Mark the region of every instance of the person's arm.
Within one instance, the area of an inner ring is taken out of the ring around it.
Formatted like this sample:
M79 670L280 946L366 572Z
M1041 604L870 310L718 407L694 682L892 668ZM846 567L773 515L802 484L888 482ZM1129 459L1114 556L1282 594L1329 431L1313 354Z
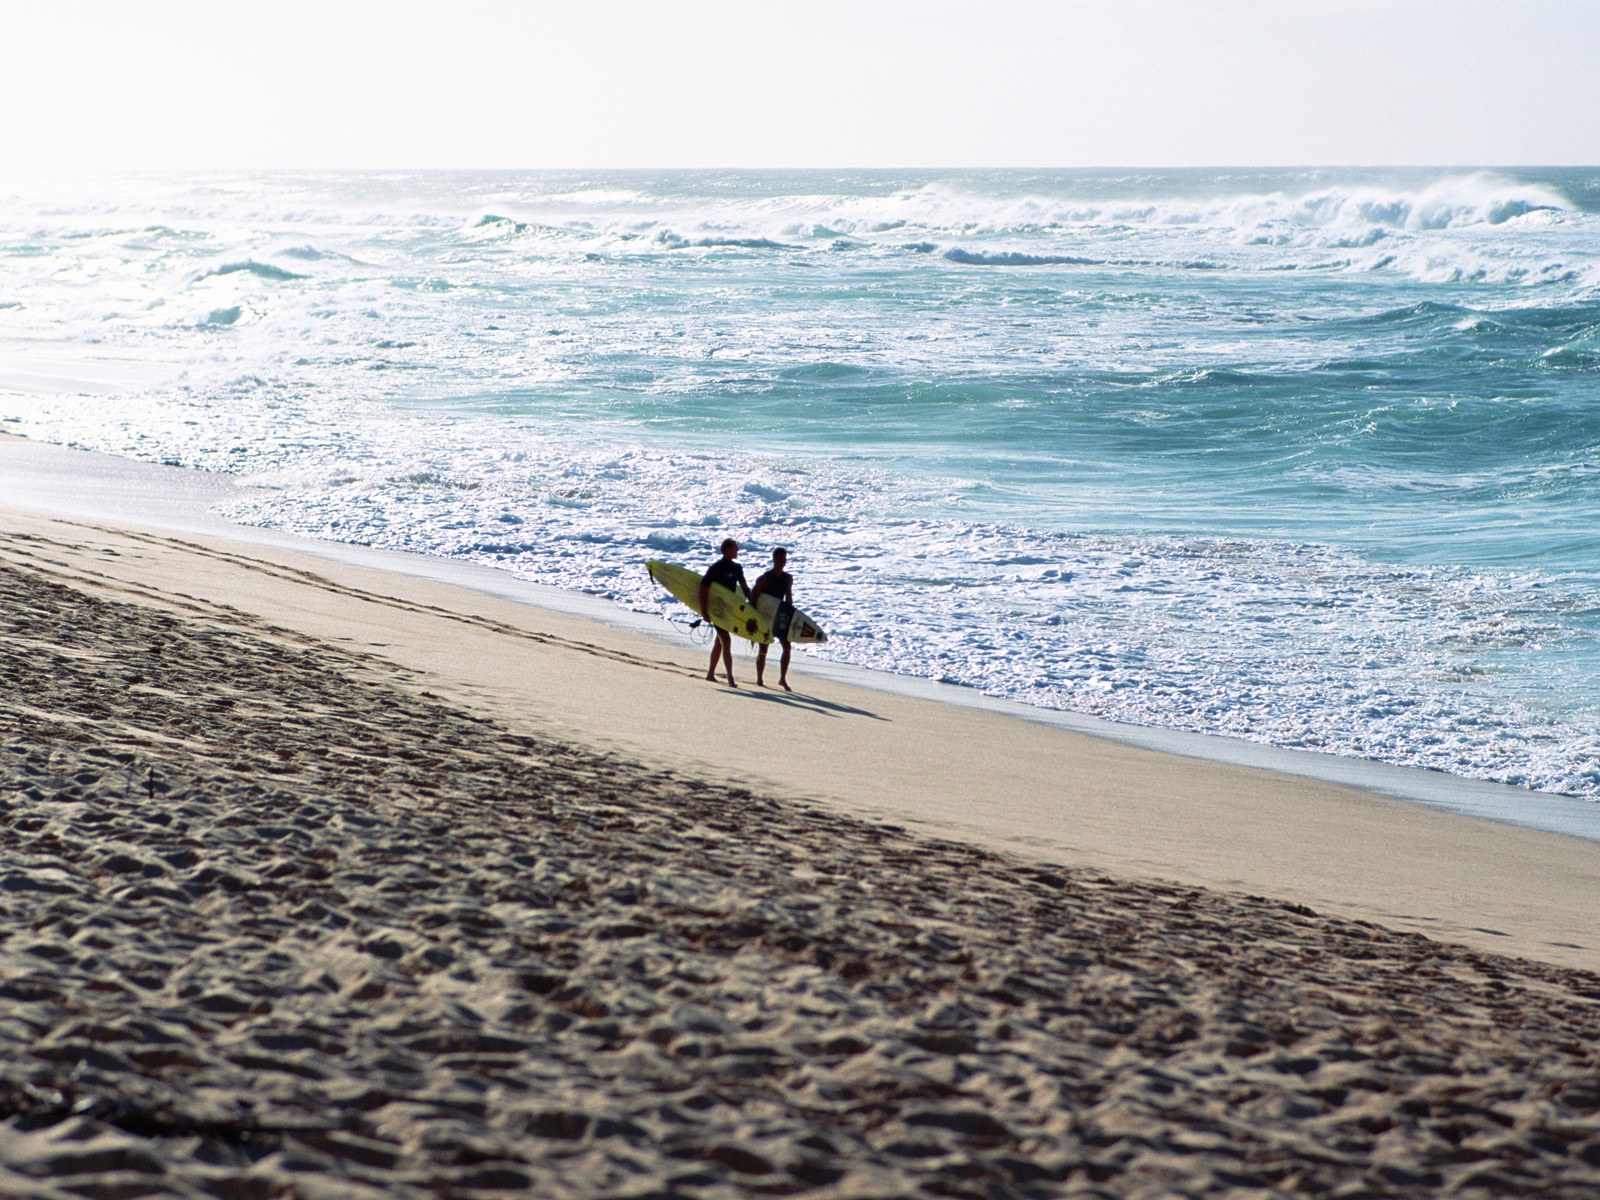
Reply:
M769 575L764 573L762 576L758 577L754 588L750 593L750 601L752 606L756 605L765 588Z

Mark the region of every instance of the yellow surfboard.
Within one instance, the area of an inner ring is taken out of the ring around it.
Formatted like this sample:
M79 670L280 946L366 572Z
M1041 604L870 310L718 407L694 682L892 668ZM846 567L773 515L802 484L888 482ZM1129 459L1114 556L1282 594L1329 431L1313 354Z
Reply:
M707 611L714 626L757 644L767 644L773 640L770 621L749 604L742 595L720 584L714 584L709 588ZM652 579L698 615L700 611L699 592L702 574L679 564L650 559L646 564Z

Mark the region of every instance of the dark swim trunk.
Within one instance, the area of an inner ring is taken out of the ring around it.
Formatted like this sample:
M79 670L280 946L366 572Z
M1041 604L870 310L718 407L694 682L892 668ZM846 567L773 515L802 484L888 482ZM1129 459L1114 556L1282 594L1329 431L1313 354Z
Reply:
M789 627L796 609L792 604L785 601L780 601L773 623L773 637L779 640L787 640Z

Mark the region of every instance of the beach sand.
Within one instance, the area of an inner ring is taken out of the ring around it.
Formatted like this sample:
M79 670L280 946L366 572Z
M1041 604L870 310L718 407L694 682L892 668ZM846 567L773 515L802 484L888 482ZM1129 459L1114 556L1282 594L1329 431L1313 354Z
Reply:
M0 515L0 1165L0 1195L24 1197L847 1196L1595 1197L1600 1185L1600 844L1460 816L1325 783L1142 750L1000 715L820 681L795 664L796 696L704 684L704 651L472 592L271 547L11 510Z

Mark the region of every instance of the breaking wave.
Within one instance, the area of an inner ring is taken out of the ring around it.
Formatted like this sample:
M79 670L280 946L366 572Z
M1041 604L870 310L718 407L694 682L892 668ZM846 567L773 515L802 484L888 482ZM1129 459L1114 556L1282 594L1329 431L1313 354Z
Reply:
M1006 198L966 191L955 184L940 182L874 196L798 196L779 203L772 200L723 201L701 215L727 226L820 238L865 237L913 229L934 233L982 235L1081 229L1202 228L1233 230L1241 239L1272 240L1295 232L1321 231L1329 242L1355 247L1373 244L1390 231L1422 232L1497 225L1537 216L1558 217L1580 211L1554 187L1477 172L1438 178L1411 188L1339 184L1296 191L1220 193L1208 197L1116 195L1091 198L1073 194L1076 179L1068 173L1054 182L1059 189Z

